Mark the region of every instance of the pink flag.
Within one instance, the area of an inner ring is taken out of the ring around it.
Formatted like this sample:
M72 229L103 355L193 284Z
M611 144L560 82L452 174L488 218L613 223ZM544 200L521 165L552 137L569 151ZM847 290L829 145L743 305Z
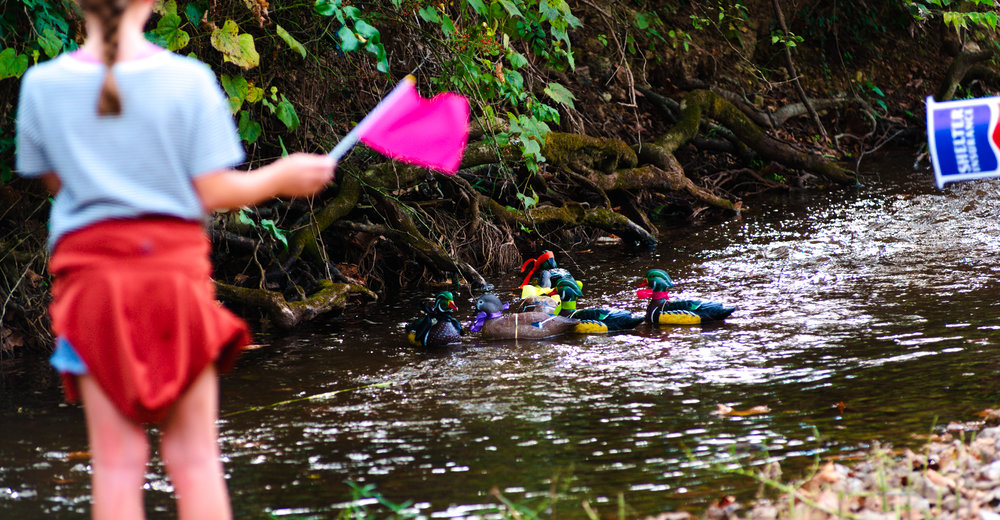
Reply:
M458 170L468 138L470 110L468 100L463 96L448 92L439 94L430 99L422 98L416 90L412 76L408 76L385 101L385 105L372 112L373 120L361 130L360 140L373 149L392 158L453 174Z

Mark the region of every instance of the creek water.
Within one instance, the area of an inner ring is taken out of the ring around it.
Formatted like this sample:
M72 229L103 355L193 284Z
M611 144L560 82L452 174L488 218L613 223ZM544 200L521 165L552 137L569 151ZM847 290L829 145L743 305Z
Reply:
M221 442L237 518L331 518L343 512L352 498L348 482L376 486L357 505L384 512L375 500L413 501L411 510L427 517L497 516L498 493L515 504L545 509L554 490L558 516L585 517L584 499L603 516L616 515L621 500L631 518L684 507L696 511L726 493L749 499L758 483L727 470L780 460L787 478L803 474L816 460L851 457L875 441L917 447L923 434L950 420L973 420L975 412L1000 402L998 294L1000 229L997 181L981 181L935 190L927 169L913 170L913 153L894 153L863 163L862 188L774 195L749 201L744 215L715 224L667 231L653 253L606 245L556 255L585 286L581 306L600 305L643 311L634 289L648 268L666 269L675 281L672 297L718 300L740 308L724 323L710 326L654 328L644 324L632 331L610 335L570 336L535 342L485 342L471 337L461 346L428 352L408 346L401 328L434 293L390 296L384 302L282 337L258 337L268 348L248 352L222 381ZM0 401L0 519L75 518L89 510L89 470L81 409L59 403L58 389L8 393ZM169 483L156 459L149 469L147 501L151 519L174 517ZM717 415L719 403L741 410L767 405L769 412L755 415ZM459 290L457 315L467 323L475 296ZM508 289L520 281L516 272L492 280Z

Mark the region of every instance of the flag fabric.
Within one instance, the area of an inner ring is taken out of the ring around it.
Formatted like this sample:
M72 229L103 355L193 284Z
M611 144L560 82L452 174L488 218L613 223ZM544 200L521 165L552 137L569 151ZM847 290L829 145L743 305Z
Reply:
M948 182L1000 177L1000 97L996 97L936 102L929 96L926 101L927 134L929 151L934 170L936 186L940 189Z
M429 99L424 98L416 91L414 76L407 76L394 90L381 101L330 154L338 159L343 155L359 140L371 148L391 158L452 174L458 170L468 139L470 106L467 99L459 94L448 92L439 94Z

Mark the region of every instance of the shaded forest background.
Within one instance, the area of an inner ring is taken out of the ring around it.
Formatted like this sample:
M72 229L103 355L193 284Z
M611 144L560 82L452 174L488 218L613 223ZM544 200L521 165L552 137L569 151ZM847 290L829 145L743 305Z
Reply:
M468 95L473 111L472 136L459 174L453 177L390 161L360 146L339 166L336 182L311 200L279 200L213 216L210 225L219 298L259 327L284 329L404 290L457 286L484 289L492 275L516 269L526 256L582 245L603 237L630 247L654 248L660 227L694 225L753 211L752 198L766 191L835 190L877 180L857 177L861 161L889 144L911 146L919 159L923 140L923 100L990 95L997 86L996 8L991 0L788 1L486 0L360 2L356 1L158 0L147 38L171 50L200 59L212 66L229 98L252 169L290 151L327 152L403 76L413 73L424 96L447 90ZM45 308L49 300L45 244L49 197L41 186L16 176L14 127L20 76L29 65L74 49L84 40L81 12L71 0L6 0L0 13L0 362L0 372L27 353L47 351L51 345Z

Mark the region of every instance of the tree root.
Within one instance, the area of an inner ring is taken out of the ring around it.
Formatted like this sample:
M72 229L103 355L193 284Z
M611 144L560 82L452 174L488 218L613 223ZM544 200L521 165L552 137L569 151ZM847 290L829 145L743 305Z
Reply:
M963 50L955 57L944 78L935 96L935 101L947 101L953 99L955 92L969 71L977 64L993 57L995 53L991 50L987 50L975 51Z
M651 233L626 217L612 210L604 208L587 209L579 203L569 202L559 207L546 205L534 207L526 211L503 206L494 200L484 197L483 205L492 213L493 217L510 225L537 226L556 224L566 227L586 225L607 231L629 240L652 247L658 242Z
M240 287L216 281L217 296L226 303L261 310L268 316L273 324L281 329L288 330L319 315L333 311L343 312L346 307L348 297L353 294L360 294L375 302L379 298L375 293L360 285L333 282L328 279L320 282L321 289L303 300L290 302L279 292L264 289Z
M851 172L820 156L796 150L787 144L768 136L741 111L718 94L708 90L693 90L686 94L682 103L682 112L678 123L651 146L647 143L644 147L660 147L664 153L671 154L695 135L702 117L708 117L718 121L732 131L736 137L763 157L780 163L790 168L800 169L816 173L841 184L852 185L857 184L857 179Z

